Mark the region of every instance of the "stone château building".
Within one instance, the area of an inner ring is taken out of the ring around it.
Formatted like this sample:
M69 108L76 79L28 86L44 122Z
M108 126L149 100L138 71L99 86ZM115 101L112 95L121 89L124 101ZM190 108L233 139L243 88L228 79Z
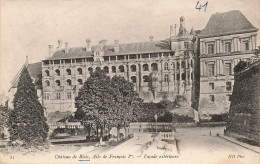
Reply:
M60 111L74 110L74 99L77 94L78 90L83 84L86 79L90 76L90 72L99 69L106 71L108 76L112 77L116 75L121 76L134 83L134 88L146 102L157 102L167 97L173 101L176 95L184 95L189 101L191 97L191 88L193 77L193 47L192 40L194 35L194 31L188 32L185 27L185 22L184 17L181 17L179 31L177 35L174 34L173 26L171 26L171 34L170 38L164 41L154 41L152 36L149 42L144 42L123 44L119 44L118 40L114 40L114 45L107 45L105 40L99 42L98 46L91 46L91 41L86 39L86 46L78 48L69 48L67 43L65 43L65 48L61 50L62 40L58 41L58 49L53 55L53 47L49 46L50 57L42 61L43 102L48 111L62 110ZM150 90L151 87L156 91L152 93ZM151 84L149 85L149 80Z
M117 75L122 76L134 83L135 89L146 102L157 102L165 98L173 101L177 95L181 95L187 98L187 105L199 110L200 115L207 115L227 113L229 108L229 98L232 93L234 80L233 71L234 66L241 60L257 60L254 54L256 49L256 39L258 29L254 27L240 11L230 11L223 13L217 13L212 15L205 28L201 31L187 30L185 26L185 18L181 16L178 31L176 26L170 26L170 34L169 38L159 41L153 41L152 35L149 42L144 42L120 44L119 40L115 40L113 45L107 45L105 40L100 41L98 45L92 46L91 40L87 39L84 47L70 48L68 42L63 45L62 40L59 40L57 50L49 44L49 57L43 60L41 65L42 75L42 102L46 108L47 113L58 111L75 111L74 106L74 99L77 94L78 90L89 76L91 71L99 68L105 70L110 77ZM150 92L152 87L155 92Z
M233 91L234 79L234 72L233 70L240 60L245 61L257 60L258 57L255 57L257 33L258 29L253 26L241 12L236 10L223 13L216 13L211 16L205 28L199 33L200 43L200 100L199 107L200 113L214 114L227 113L230 105L230 97Z

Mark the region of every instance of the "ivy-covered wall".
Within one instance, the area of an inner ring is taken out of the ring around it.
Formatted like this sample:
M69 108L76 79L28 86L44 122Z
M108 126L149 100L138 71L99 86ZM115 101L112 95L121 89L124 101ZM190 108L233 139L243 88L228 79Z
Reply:
M259 72L260 66L260 62L254 64L249 68L242 70L238 70L235 75L234 89L232 94L230 107L229 116L226 132L227 135L233 133L246 137L247 139L255 141L259 146L260 126L260 117L259 106L260 100L259 102L260 94L260 76ZM242 64L244 63L239 63L238 66Z

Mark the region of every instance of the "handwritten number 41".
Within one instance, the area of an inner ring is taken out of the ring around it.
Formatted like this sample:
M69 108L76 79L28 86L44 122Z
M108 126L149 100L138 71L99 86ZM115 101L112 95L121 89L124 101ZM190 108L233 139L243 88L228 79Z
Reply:
M208 0L204 5L201 6L200 2L198 1L196 6L196 10L197 8L200 12L201 8L205 7L204 8L204 10L205 12L208 4ZM198 6L199 4L199 8Z

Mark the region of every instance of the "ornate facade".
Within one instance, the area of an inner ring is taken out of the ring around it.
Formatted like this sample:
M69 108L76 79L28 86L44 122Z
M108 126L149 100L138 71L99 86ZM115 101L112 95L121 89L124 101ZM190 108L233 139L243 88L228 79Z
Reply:
M161 41L153 41L151 36L151 41L147 42L120 44L116 39L114 45L107 45L105 40L99 42L98 46L91 46L91 41L87 39L85 48L68 48L68 43L65 43L65 49L59 49L63 41L58 41L58 50L52 55L53 47L49 45L50 55L52 56L42 61L42 75L44 104L48 112L58 110L63 111L70 110L74 111L74 99L77 94L78 90L83 84L86 79L90 76L90 72L99 68L105 70L108 76L122 76L126 79L134 83L135 89L146 102L157 102L165 98L172 100L178 95L184 95L190 102L191 96L191 88L194 75L193 74L193 43L194 31L188 32L184 25L184 17L181 17L178 35L173 34L173 28L171 25L171 35L169 39ZM155 92L150 92L152 87Z

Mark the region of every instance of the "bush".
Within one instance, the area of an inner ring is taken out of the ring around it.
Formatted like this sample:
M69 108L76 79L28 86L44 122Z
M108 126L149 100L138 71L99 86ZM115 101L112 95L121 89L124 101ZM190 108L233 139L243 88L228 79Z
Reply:
M173 118L173 122L176 123L187 123L194 122L193 118L185 115L182 115L174 114Z

